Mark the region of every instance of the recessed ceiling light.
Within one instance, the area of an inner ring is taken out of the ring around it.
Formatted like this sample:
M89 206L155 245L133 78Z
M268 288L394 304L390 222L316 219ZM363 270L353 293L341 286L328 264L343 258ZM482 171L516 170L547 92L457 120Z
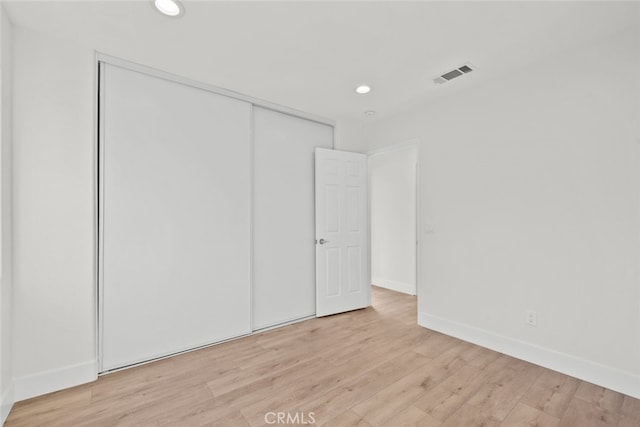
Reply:
M359 94L366 94L370 92L372 88L368 85L361 85L357 87L356 87L355 91Z
M370 118L372 118L376 115L376 111L370 110L364 112L364 115Z
M184 9L182 5L179 1L175 0L154 0L153 3L156 9L165 15L175 17L182 15L184 13Z

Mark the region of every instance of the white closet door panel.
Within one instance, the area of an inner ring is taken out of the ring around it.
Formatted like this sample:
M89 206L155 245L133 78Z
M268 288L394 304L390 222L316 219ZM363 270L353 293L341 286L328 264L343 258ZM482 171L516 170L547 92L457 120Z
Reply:
M254 266L253 289L253 326L254 330L315 314L315 266L314 151L316 147L332 148L333 144L333 127L254 106Z
M103 181L102 202L103 206L102 371L150 359L245 334L250 332L250 145L251 107L249 103L106 64L103 69Z

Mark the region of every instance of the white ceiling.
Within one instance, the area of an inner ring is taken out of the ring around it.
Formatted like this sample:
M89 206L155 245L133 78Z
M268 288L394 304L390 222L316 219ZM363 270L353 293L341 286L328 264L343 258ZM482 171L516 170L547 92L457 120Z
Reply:
M3 2L13 23L73 41L105 53L332 119L363 119L364 110L376 110L380 118L505 75L543 58L640 24L640 2L597 2L365 2L308 2L184 1L186 15L178 19L164 17L152 8L151 1L133 1L31 1ZM436 87L430 79L468 61L478 65L478 71L447 84ZM375 87L371 94L358 96L352 90L363 81Z

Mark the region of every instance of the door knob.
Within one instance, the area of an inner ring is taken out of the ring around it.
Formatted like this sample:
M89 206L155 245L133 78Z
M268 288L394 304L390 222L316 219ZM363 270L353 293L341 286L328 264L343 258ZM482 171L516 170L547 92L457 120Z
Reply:
M322 245L323 244L328 243L328 241L322 238L317 242Z

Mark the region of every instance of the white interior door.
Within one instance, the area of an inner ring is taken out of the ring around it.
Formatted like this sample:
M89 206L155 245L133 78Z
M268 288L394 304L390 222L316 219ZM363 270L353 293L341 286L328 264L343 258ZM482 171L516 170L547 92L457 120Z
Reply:
M170 81L117 67L103 64L101 70L101 243L101 372L250 333L250 155L251 107L248 103Z
M367 157L363 154L317 148L316 154L316 316L324 316L366 307L370 305L370 278L368 237L367 186Z
M253 268L252 321L254 330L261 329L315 314L315 295L314 194L314 151L316 147L332 148L333 142L333 127L259 107L254 107L253 113L254 169L254 218L253 235L254 247Z

